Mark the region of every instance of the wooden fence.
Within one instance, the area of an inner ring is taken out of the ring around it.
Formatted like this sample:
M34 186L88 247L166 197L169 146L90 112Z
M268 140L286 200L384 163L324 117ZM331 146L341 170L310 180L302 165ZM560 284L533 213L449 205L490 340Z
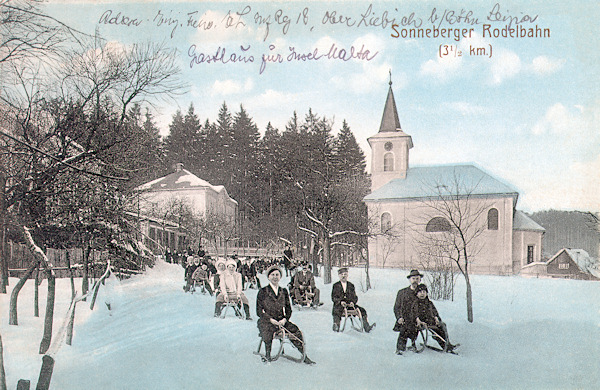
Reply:
M83 265L84 261L83 250L79 248L60 249L46 248L46 254L49 260L52 264L56 273L56 278L65 278L71 276L71 272L68 267L69 263L74 277L83 277ZM19 277L23 275L33 260L33 255L26 245L9 241L5 248L5 255L8 261L9 276L14 277ZM100 251L92 249L89 256L88 263L88 273L89 277L98 277L104 272L109 255L108 250Z

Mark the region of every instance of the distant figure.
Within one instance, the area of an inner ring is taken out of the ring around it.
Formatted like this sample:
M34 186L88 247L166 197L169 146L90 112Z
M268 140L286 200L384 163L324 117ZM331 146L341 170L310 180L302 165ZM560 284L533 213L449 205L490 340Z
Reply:
M308 269L306 264L301 264L301 270L295 274L294 279L294 290L296 303L300 303L299 304L305 300L308 293L313 295L311 304L313 307L320 306L320 290L316 288L315 281L313 274Z
M291 249L289 245L286 245L286 247L283 253L283 264L286 272L286 276L289 276L289 269L291 265L293 262L293 254Z

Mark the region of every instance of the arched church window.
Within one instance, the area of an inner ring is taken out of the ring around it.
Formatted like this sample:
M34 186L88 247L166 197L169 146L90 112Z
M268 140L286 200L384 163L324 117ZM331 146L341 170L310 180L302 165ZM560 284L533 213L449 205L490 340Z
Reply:
M391 229L391 214L387 212L386 212L381 215L381 232L384 233L385 233Z
M384 155L384 171L393 171L394 169L394 157L393 153L389 152Z
M444 218L442 217L433 217L427 224L426 228L426 232L441 232L450 231L451 229L450 223Z
M488 230L498 230L498 210L494 208L493 208L488 211Z

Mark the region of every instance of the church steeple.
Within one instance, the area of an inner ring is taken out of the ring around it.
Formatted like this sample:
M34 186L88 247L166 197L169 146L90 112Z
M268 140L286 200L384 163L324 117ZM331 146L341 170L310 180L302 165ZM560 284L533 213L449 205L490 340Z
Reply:
M368 138L368 141L371 148L371 191L374 191L394 179L402 179L406 178L409 166L409 151L413 146L412 137L404 132L401 127L392 88L391 75L390 70L390 79L388 92L380 127L378 133Z
M397 131L401 129L401 127L393 93L392 89L391 72L390 70L390 75L389 88L381 122L379 132L384 132Z

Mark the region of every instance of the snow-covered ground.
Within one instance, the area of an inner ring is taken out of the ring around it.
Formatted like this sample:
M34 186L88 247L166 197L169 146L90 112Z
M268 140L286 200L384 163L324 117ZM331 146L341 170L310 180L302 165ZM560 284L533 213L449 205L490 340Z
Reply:
M214 298L207 295L183 293L183 270L177 265L159 263L145 274L120 283L113 279L101 288L96 307L92 312L84 301L77 305L73 346L63 345L57 354L51 385L54 389L388 389L408 387L412 389L600 389L600 282L538 279L516 277L472 276L475 323L467 323L463 280L459 279L455 301L435 301L438 310L448 326L452 341L461 344L458 356L427 350L420 354L410 353L398 357L394 353L397 334L391 330L395 319L392 310L397 289L407 286L406 270L371 269L372 290L363 293L364 269L350 269L350 279L357 287L360 304L367 309L370 321L378 324L371 334L361 334L348 327L343 334L331 331L331 285L324 286L321 278L316 278L325 305L316 310L295 310L291 319L304 332L309 356L318 364L310 366L282 359L266 365L253 353L259 342L256 321L241 321L232 316L222 319L213 318ZM29 280L19 296L19 326L8 326L8 294L0 294L1 330L8 389L15 389L18 379L29 379L35 388L42 359L38 352L42 331L47 286L45 280L40 287L40 318L33 317L33 283ZM54 330L59 328L70 301L70 284L67 278L57 282ZM256 289L247 292L254 318ZM111 311L104 305L111 301ZM11 279L11 290L17 280ZM288 277L280 284L287 285Z

